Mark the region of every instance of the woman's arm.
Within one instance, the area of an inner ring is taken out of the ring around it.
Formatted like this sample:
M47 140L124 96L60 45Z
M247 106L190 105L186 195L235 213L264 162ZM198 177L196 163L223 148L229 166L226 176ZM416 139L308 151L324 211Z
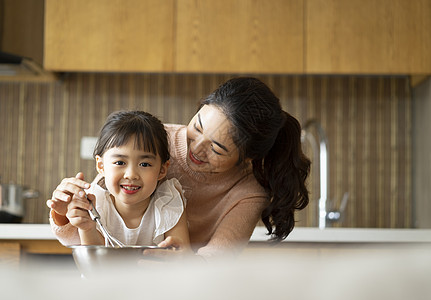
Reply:
M239 255L247 245L256 225L260 218L261 213L267 204L267 200L262 197L255 197L242 200L225 215L207 244L195 250L197 256L209 261L213 259L226 258L233 258ZM165 247L182 247L182 241L178 241L175 236L170 236L158 245ZM155 255L161 256L159 252L154 252ZM176 255L171 258L176 258Z
M85 199L85 194L84 189L88 189L90 187L90 183L85 182L83 173L79 172L75 177L68 178L64 178L54 191L51 199L47 200L47 205L51 210L51 217L57 226L62 226L66 225L69 221L66 216L67 212L67 208L69 204L74 196L81 199ZM88 209L92 209L89 203L88 204Z
M262 197L246 198L242 200L225 215L217 227L214 233L207 244L197 250L197 254L208 260L219 257L234 257L240 254L242 250L246 247L253 232L255 227L260 219L261 213L268 203L268 200Z
M79 172L75 177L62 179L62 181L53 192L52 199L47 200L47 206L51 209L50 214L50 222L53 233L62 244L66 246L80 244L80 240L77 228L71 225L66 215L68 206L74 196L81 197L85 197L84 189L89 188L90 184L84 181L83 173Z
M54 234L61 244L65 246L75 245L79 245L80 243L80 238L78 233L78 229L72 225L68 222L66 225L60 226L55 223L52 217L50 217L49 222L50 220L51 229Z

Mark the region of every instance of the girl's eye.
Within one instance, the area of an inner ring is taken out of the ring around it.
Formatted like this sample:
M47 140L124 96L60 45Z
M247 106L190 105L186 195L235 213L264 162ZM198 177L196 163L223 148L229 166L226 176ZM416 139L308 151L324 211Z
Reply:
M151 167L151 164L149 163L143 162L145 163L141 163L140 166L145 167Z
M121 161L117 161L113 163L116 165L125 165L125 162Z

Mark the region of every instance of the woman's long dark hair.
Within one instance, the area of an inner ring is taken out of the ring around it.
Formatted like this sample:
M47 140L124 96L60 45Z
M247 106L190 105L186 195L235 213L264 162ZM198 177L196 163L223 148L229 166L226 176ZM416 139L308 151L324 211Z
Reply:
M242 77L229 80L223 84L203 101L202 104L214 105L221 109L232 124L232 137L240 153L240 163L247 159L251 159L254 175L260 184L264 187L270 198L270 203L264 210L261 216L269 234L273 235L273 239L279 241L285 239L293 229L295 224L295 210L300 210L306 207L309 201L309 194L305 184L306 179L310 171L310 161L303 153L301 147L301 128L299 122L293 117L282 109L279 100L265 84L256 78Z

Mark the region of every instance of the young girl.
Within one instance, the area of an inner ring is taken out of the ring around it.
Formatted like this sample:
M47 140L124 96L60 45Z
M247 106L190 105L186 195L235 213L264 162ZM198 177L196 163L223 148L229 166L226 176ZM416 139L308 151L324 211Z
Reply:
M101 217L101 222L112 235L126 245L158 245L168 237L183 240L182 248L189 248L189 238L184 206L185 206L180 183L175 179L165 180L168 168L170 156L169 152L167 134L162 123L152 115L141 111L121 111L110 115L102 129L94 151L97 171L103 178L106 191L94 182L86 191L89 199L93 201ZM67 207L66 220L63 221L78 229L80 244L89 245L106 244L103 236L96 227L96 223L91 218L88 212L91 208L83 193L72 197ZM55 223L62 222L56 218Z

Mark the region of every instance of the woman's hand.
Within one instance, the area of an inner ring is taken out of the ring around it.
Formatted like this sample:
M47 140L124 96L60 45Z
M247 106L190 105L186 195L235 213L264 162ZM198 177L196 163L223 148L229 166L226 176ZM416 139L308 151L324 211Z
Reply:
M146 256L150 259L156 259L162 261L168 261L181 260L188 259L194 257L194 253L190 247L185 245L181 238L176 237L172 236L168 236L165 240L158 244L158 247L162 247L167 249L146 249L143 253L144 257ZM145 258L144 258L141 263L145 263Z
M172 236L168 236L165 240L158 244L158 247L168 248L172 249L176 251L191 251L190 247L186 247L184 244L183 240L181 238Z
M66 216L68 209L68 205L71 201L74 196L81 199L85 199L85 193L83 189L86 189L90 187L90 184L84 181L84 177L83 173L79 172L75 177L67 178L63 179L61 183L57 187L54 191L52 195L52 199L47 200L47 205L52 211L51 215L57 225L66 225L69 221Z

